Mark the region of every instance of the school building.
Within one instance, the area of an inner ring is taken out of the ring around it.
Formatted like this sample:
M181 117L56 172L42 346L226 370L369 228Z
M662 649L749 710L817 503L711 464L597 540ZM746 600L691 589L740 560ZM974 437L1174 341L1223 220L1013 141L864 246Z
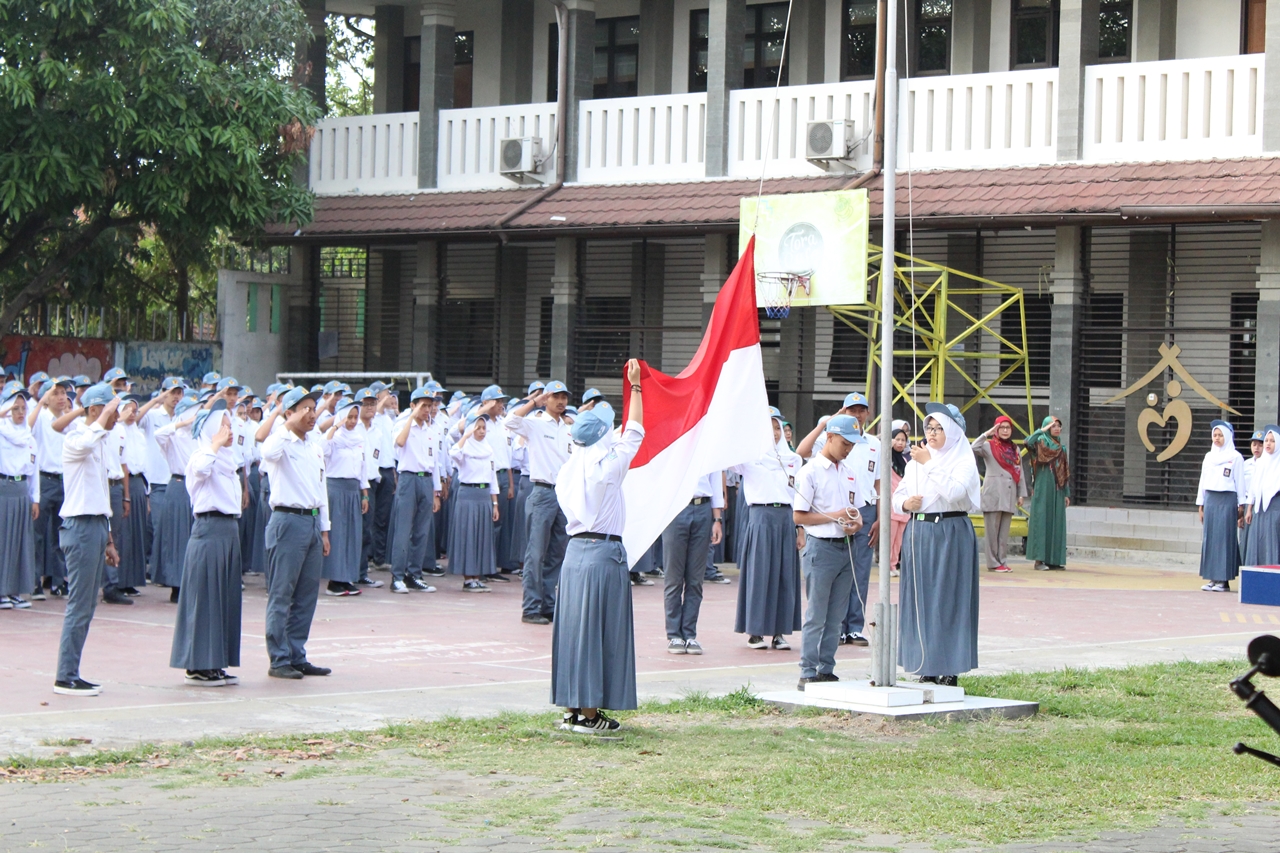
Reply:
M289 247L288 263L220 273L225 370L260 387L279 370L429 370L451 390L562 377L576 392L593 385L617 399L624 358L637 355L671 373L684 368L695 351L718 288L737 257L738 199L755 193L767 153L764 193L836 190L873 167L877 0L793 0L785 61L781 51L789 4L735 0L563 0L568 29L564 116L559 115L557 4L549 0L303 1L316 29L310 86L323 97L326 13L375 18L374 115L321 119L312 140L308 180L317 197L314 222L272 227L270 241ZM1241 440L1257 425L1276 420L1280 393L1280 30L1280 0L908 0L899 24L898 250L1024 289L1032 395L1037 417L1050 410L1066 423L1076 504L1187 509L1213 418L1229 405ZM802 431L864 380L866 346L824 308L762 323L770 394ZM878 243L882 174L866 180ZM969 432L989 426L988 408L974 408Z

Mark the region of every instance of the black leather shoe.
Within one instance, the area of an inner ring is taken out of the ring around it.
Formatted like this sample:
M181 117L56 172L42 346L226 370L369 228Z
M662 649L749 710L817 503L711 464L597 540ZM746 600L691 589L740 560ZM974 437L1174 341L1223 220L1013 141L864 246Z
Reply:
M524 615L522 618L522 622L530 624L543 625L551 624L551 620L544 616L540 615Z
M838 682L839 678L832 673L819 673L813 680L817 682Z
M942 686L958 687L958 676L953 675L938 676L937 683Z
M821 679L818 677L801 677L797 685L797 690L803 692L805 689L807 684L819 682Z
M273 667L269 669L268 675L271 677L294 680L299 680L303 678L303 673L291 666L283 666L279 667Z
M171 590L169 599L170 603L177 603L179 599L179 587L172 587Z
M137 588L133 587L127 587L119 590L127 596L139 596L140 592Z
M306 676L328 676L333 671L329 668L316 666L307 661L300 664L294 665L294 669Z
M109 588L103 591L103 601L108 604L127 605L131 605L135 602L122 591L114 588Z
M919 683L936 684L940 683L938 677L934 676L919 676Z

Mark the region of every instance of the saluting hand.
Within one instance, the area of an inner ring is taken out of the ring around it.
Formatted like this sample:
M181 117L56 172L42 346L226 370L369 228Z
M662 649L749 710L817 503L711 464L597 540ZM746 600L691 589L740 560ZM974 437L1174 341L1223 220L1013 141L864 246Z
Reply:
M211 445L215 453L222 448L232 445L232 432L230 423L226 418L222 418L220 427L211 440Z

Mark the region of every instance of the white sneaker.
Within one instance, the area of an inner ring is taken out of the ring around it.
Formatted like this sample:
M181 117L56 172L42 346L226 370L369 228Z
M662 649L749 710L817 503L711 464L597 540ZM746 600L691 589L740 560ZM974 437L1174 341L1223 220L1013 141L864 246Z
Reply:
M687 654L694 655L701 655L703 652L699 642L695 639L690 639L685 641Z
M776 650L790 650L791 647L782 635L775 635L772 640L772 648Z
M754 649L765 649L769 647L769 641L765 640L762 636L752 635L748 639L747 647Z
M668 653L673 654L685 654L688 652L685 641L680 638L670 638L667 649Z
M32 606L30 602L21 598L18 596L14 596L9 599L11 604L14 609L28 609Z
M13 604L8 596L0 596L0 610L6 610L13 609Z

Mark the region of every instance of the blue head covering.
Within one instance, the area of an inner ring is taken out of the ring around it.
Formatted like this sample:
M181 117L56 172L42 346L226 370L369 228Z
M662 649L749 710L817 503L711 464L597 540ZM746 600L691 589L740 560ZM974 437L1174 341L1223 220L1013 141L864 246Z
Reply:
M593 445L606 435L613 430L614 412L607 403L601 403L593 408L579 415L571 427L571 436L576 443L585 446Z
M220 421L222 416L220 413L226 412L227 407L225 399L219 399L208 409L200 412L196 417L192 427L192 434L193 438L198 440L206 425L212 416L219 415L215 420Z

